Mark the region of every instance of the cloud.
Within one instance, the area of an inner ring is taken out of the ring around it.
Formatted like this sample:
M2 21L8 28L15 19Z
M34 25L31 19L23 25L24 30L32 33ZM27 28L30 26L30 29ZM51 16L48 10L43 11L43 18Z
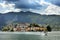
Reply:
M60 6L60 0L44 0L47 2L51 3L55 5Z
M11 13L11 11L15 11L17 8L19 10L20 8L20 11L28 11L26 10L30 11L31 9L35 11L35 10L39 10L39 11L43 9L44 7L44 10L47 6L48 5L43 6L42 3L40 5L41 0L4 0L6 1L2 1L4 2L0 4L1 5L0 9L2 6L2 10L4 11L0 11L1 14L2 12L6 13L10 11Z
M36 13L42 14L42 15L45 14L45 15L51 15L52 14L60 15L60 6L57 6L57 5L60 1L59 2L57 0L49 0L49 1L48 0L4 0L2 3L0 3L0 9L1 10L0 13L7 13L7 12L20 12L20 11L30 11ZM58 2L58 3L57 2ZM2 10L1 9L2 9Z
M52 14L56 15L60 15L60 7L51 3L46 2L43 0L42 0L40 4L44 6L44 7L41 7L44 9L39 10L32 10L32 9L29 11L37 13L44 15L54 15ZM43 8L46 6L44 5L47 5L47 8Z
M49 5L44 11L45 12L41 12L42 15L46 14L44 15L50 15L55 14L56 15L60 15L60 7L55 5L51 5L53 4Z
M14 3L16 4L16 8L20 8L29 9L39 9L40 10L42 6L43 5L41 5L35 1L29 0L26 1L22 0L23 1L19 0L21 1ZM23 2L25 3L22 3Z
M44 9L40 10L29 9L29 11L36 13L43 15L60 15L60 7L55 5L50 4L44 11Z
M15 4L8 4L10 3L6 4L6 1L5 1L1 3L0 4L0 13L4 13L11 12L19 12L21 10L19 9L15 9L14 5L15 7Z
M4 0L10 2L15 2L20 0Z
M14 3L16 8L20 8L31 9L41 9L42 5L40 5L40 1L42 0L5 0L9 3L10 1L10 3Z

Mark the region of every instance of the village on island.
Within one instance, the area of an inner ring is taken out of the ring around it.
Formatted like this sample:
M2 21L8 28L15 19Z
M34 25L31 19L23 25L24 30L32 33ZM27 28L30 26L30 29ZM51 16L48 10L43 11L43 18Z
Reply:
M14 24L15 23L8 25L2 27L2 31L5 32L51 32L51 27L49 25L45 26L38 24L34 23L28 24L30 23L16 23Z

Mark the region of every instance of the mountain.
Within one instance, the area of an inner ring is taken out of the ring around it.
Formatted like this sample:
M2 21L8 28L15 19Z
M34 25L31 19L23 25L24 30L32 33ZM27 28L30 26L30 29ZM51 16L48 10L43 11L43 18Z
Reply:
M58 15L41 15L36 13L30 12L29 11L25 12L21 11L22 12L11 12L4 14L0 14L0 28L5 25L10 24L15 22L18 23L33 23L46 24L46 23L54 25L60 25L60 16Z

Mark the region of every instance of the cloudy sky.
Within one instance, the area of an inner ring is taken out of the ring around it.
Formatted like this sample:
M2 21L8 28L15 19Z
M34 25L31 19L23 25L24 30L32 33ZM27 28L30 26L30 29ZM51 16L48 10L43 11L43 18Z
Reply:
M60 0L0 0L0 13L4 13L2 14L9 12L16 12L25 11L29 11L41 14L43 15L44 14L49 15L53 14L60 15Z

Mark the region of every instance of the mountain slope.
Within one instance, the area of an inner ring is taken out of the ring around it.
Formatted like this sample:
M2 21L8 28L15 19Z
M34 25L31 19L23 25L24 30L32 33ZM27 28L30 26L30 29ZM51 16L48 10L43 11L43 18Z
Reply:
M16 13L18 12L11 12L4 14L0 14L0 27L4 26L5 25L10 24L15 22L20 23L35 23L46 24L46 23L54 25L52 24L56 25L54 24L59 25L60 25L60 16L58 15L41 15L36 13L28 12L30 11L25 12L21 11L21 12Z

